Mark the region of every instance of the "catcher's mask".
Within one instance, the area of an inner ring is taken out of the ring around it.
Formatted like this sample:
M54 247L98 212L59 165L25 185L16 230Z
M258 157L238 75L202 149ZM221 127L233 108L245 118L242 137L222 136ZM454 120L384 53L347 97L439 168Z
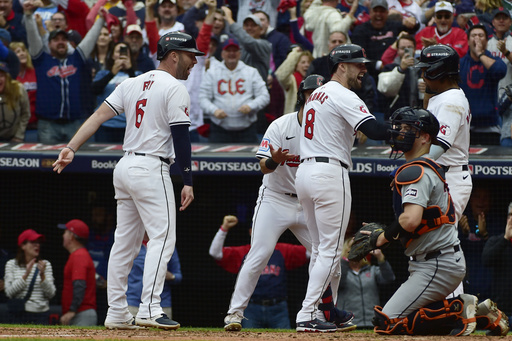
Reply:
M415 139L419 137L422 131L427 133L430 135L432 144L438 144L437 137L436 137L439 131L439 123L436 117L428 110L421 108L413 108L408 106L399 109L394 112L390 118L391 123L391 127L390 131L391 135L391 146L392 150L390 154L390 158L398 159L406 152L410 151L412 149Z

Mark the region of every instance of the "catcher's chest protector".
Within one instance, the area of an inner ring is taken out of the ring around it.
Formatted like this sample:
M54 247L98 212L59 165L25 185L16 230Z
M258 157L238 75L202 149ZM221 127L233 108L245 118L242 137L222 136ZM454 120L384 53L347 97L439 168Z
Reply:
M424 167L430 167L444 184L446 190L449 190L444 175L444 171L441 166L431 159L425 158L419 158L410 161L400 167L397 171L395 177L395 185L393 193L393 206L397 220L403 211L402 200L402 194L401 190L402 186L418 182L424 174ZM436 205L425 208L421 223L412 234L411 238L401 239L403 245L407 247L412 239L418 238L420 235L436 229L440 227L444 224L455 224L455 213L454 208L450 194L448 192L448 203L446 212L442 212L441 208Z

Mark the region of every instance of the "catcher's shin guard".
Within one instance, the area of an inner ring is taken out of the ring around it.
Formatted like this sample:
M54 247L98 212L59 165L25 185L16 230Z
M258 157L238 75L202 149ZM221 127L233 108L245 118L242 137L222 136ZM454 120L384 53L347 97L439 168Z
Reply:
M432 303L411 313L407 316L403 318L390 319L382 312L382 308L377 306L374 308L375 312L375 316L373 322L375 326L374 331L379 334L388 335L449 335L452 330L457 327L457 321L461 320L460 316L463 307L463 303L460 299L456 298ZM460 334L466 328L461 328Z

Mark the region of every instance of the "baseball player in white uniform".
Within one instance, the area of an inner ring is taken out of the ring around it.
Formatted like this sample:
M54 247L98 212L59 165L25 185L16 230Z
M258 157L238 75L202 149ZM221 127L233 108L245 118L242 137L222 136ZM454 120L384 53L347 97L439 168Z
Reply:
M304 210L305 217L312 241L312 254L309 279L306 296L296 319L298 332L333 332L337 330L336 325L325 321L325 316L317 310L323 294L330 282L334 273L339 272L341 255L345 232L349 221L351 206L351 196L348 169L352 164L350 155L356 132L360 130L371 139L381 140L389 138L388 125L377 121L360 98L351 89L361 89L361 79L367 71L365 63L370 61L365 57L365 52L359 45L346 44L335 47L329 54L330 71L333 75L331 81L314 91L306 102L300 137L300 151L301 163L297 172L296 187L299 200Z
M243 313L253 293L260 275L271 256L279 238L286 230L290 229L301 243L310 251L311 247L309 232L305 223L302 209L298 201L295 189L295 175L300 162L299 151L299 137L301 133L301 122L305 100L313 91L324 83L324 77L317 75L311 75L301 83L298 92L299 111L285 115L272 122L266 131L256 155L260 160L261 169L264 174L254 213L251 240L251 248L239 272L227 315L224 319L226 331L240 331L242 326Z
M177 329L180 325L165 315L160 305L160 296L164 284L167 265L174 251L176 236L176 210L173 187L170 176L170 165L177 159L185 185L181 192L181 211L187 208L194 198L190 168L191 149L188 129L190 122L188 115L190 99L185 87L179 80L186 80L196 62L196 55L204 55L196 47L195 40L188 34L174 32L162 36L158 43L158 58L161 62L157 69L122 82L91 117L85 122L68 144L60 153L58 159L54 164L54 171L60 172L72 161L77 150L108 119L125 112L127 122L123 148L126 152L114 169L115 197L117 201L117 227L109 261L107 287L109 308L104 326L110 329L134 329L142 327L154 327L166 329ZM127 281L134 259L138 255L145 232L149 238L143 277L143 289L138 313L136 319L129 313L126 295Z
M470 127L471 115L468 101L462 89L458 86L459 78L459 57L455 49L446 45L439 44L430 46L422 50L419 63L414 66L423 70L422 74L426 87L425 103L428 103L427 109L437 118L440 124L440 129L437 138L440 145L432 145L430 153L435 160L444 168L449 189L454 204L456 220L455 227L462 216L470 197L472 189L472 179L468 168L470 140ZM462 281L453 294L453 298L463 292Z

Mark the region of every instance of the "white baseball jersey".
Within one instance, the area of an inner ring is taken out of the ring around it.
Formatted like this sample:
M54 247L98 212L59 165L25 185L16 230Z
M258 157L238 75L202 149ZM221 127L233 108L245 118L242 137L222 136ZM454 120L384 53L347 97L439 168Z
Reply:
M301 128L297 112L280 117L272 122L268 128L262 140L256 155L259 158L271 158L270 147L270 143L276 151L279 147L284 151L288 150L290 154L299 155L299 139L301 132ZM264 175L262 185L276 192L283 193L296 193L295 188L295 177L297 169L300 163L300 155L298 157L287 161L279 165L274 172Z
M117 114L126 112L126 129L123 147L124 151L132 151L167 158L174 159L175 155L170 130L161 129L162 127L183 124L190 124L189 112L190 98L185 86L166 71L156 69L145 73L134 78L130 78L119 85L104 102Z
M301 159L316 157L327 157L341 161L352 167L351 152L351 147L353 146L356 132L362 123L375 118L370 112L365 104L356 94L339 83L334 81L329 81L328 83L319 88L314 91L305 104L302 131L300 139L300 151Z
M427 109L433 113L439 121L440 127L440 131L437 137L439 141L451 147L436 160L436 161L442 165L448 166L467 165L469 159L470 127L471 115L468 101L462 89L451 89L430 98Z

